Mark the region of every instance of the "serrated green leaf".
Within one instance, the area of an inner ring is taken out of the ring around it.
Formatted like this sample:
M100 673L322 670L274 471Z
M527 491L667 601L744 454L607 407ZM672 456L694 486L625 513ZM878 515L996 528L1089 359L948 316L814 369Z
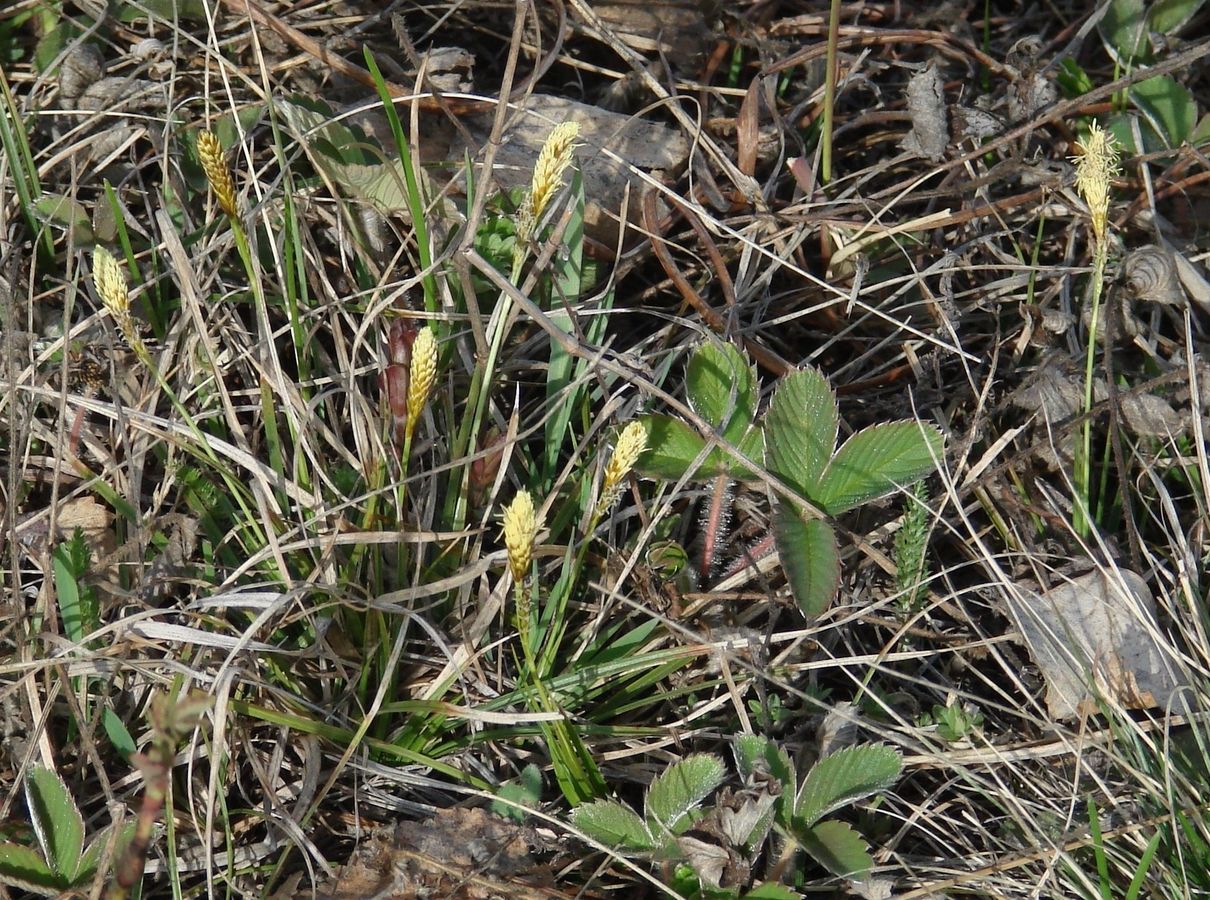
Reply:
M64 879L54 873L44 859L34 850L28 847L9 843L0 843L0 883L15 886L43 896L56 896L69 886Z
M731 344L711 339L696 349L690 358L686 371L686 391L690 405L696 413L712 425L728 442L739 445L754 421L759 394L759 388L755 370L743 353Z
M795 831L795 836L805 851L833 874L843 878L863 879L874 865L863 838L846 823L834 820L819 823L813 827Z
M806 368L787 375L774 393L764 424L766 465L770 471L806 499L814 500L817 487L835 450L839 422L835 396L823 375L816 368Z
M690 756L671 765L653 781L647 792L645 807L645 817L650 831L656 834L661 828L676 835L689 824L689 813L720 785L725 777L725 767L719 757L709 754L699 754Z
M1199 148L1210 142L1210 112L1201 118L1188 140L1192 146Z
M659 414L650 414L640 417L641 421L648 434L648 450L641 457L635 467L641 474L675 481L682 477L705 447L705 441L681 420Z
M942 455L944 442L940 431L934 426L910 421L874 425L852 435L836 453L820 481L815 499L822 509L832 515L839 514L865 502L884 496L931 473Z
M71 883L77 875L84 841L84 823L79 810L58 773L42 766L33 766L26 780L26 798L35 832L46 861L53 871Z
M1145 39L1146 33L1146 5L1144 0L1111 0L1108 9L1098 25L1098 29L1109 53L1116 59L1124 64L1140 56L1147 48Z
M1204 4L1205 0L1153 0L1147 14L1148 30L1162 34L1170 35L1175 33L1192 19Z
M1165 137L1169 148L1179 147L1192 133L1197 119L1197 103L1187 89L1170 76L1157 76L1139 82L1132 87L1130 96L1133 103L1161 135Z
M780 560L792 592L803 613L810 619L823 613L834 599L840 583L840 561L834 529L826 522L818 519L805 520L798 511L783 500L778 500L774 517L774 537Z
M809 828L830 812L888 788L896 782L902 770L902 757L897 751L884 745L867 744L846 748L824 757L817 762L806 775L799 793L795 807L794 818Z
M760 426L753 426L738 444L737 448L743 456L758 465L763 465L765 445L763 431ZM744 478L745 467L735 462L732 467L737 471L733 472L735 478Z
M572 811L572 823L595 840L608 847L622 847L632 851L649 852L655 849L656 843L642 819L630 808L618 802L609 800L599 800L583 804Z

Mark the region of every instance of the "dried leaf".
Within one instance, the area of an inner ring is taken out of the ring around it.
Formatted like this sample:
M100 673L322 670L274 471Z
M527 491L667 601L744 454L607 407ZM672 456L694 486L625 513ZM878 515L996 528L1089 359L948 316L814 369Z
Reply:
M859 734L860 709L852 703L842 702L828 712L817 730L816 737L818 745L818 757L822 758L832 753L856 745Z
M1134 572L1123 570L1112 573L1092 572L1040 594L1024 588L1007 596L1008 613L1047 681L1046 703L1052 718L1059 719L1097 711L1098 696L1132 709L1165 707L1175 692L1189 684L1184 675L1178 671L1156 628L1153 597L1142 578Z
M401 822L395 827L380 828L356 852L335 882L316 894L322 900L364 900L370 896L379 900L403 900L420 896L458 898L462 900L486 900L490 897L511 898L543 896L553 881L549 871L533 862L526 847L535 836L527 830L478 808L442 810L426 822Z
M1145 245L1131 251L1122 262L1123 275L1127 288L1133 297L1141 301L1181 307L1186 301L1177 275L1175 259L1169 252L1155 245Z
M926 68L911 77L907 87L907 105L913 128L900 144L904 150L937 162L944 158L949 142L948 120L941 77L935 63L930 63Z
M687 835L676 838L676 845L703 884L715 889L720 888L723 875L731 859L731 855L725 847Z
M737 166L741 172L750 176L754 174L757 157L759 130L760 98L761 80L758 76L752 80L738 113L736 123Z
M643 52L655 51L682 62L687 62L705 49L711 33L702 11L702 3L672 0L612 0L612 2L593 2L592 10L612 35L633 49Z
M1139 436L1165 438L1181 434L1186 430L1188 423L1187 418L1180 413L1165 399L1153 394L1138 394L1131 393L1120 396L1120 409L1122 420L1129 432Z

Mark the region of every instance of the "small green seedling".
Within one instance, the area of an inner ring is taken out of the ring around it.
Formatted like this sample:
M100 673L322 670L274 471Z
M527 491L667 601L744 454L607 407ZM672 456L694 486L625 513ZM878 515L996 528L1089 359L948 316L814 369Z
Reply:
M738 448L743 460L719 447L708 448L705 440L682 421L662 414L645 416L650 448L638 468L646 475L668 479L723 476L751 480L757 477L744 460L764 464L769 472L817 510L816 515L805 515L801 505L781 496L774 497L774 535L781 562L793 594L806 616L815 617L827 610L840 584L840 561L835 530L819 513L831 518L913 483L933 471L945 447L942 434L935 426L911 420L873 425L852 435L836 450L840 422L834 393L818 369L805 368L785 376L775 393L761 428L755 424L759 388L755 371L740 351L728 344L708 342L695 351L686 369L686 390L692 410L715 428L716 435Z
M897 751L884 745L864 744L845 748L818 759L799 784L790 756L774 742L757 735L744 735L737 740L735 748L737 767L744 780L757 780L768 777L775 778L782 786L780 800L774 811L777 828L793 840L811 857L834 875L857 880L865 878L874 866L864 841L851 826L838 820L824 818L831 813L889 789L902 773L902 757Z
M42 896L53 896L89 885L104 862L102 855L110 844L110 826L99 832L86 847L83 817L61 778L54 770L34 765L26 779L26 800L38 848L8 842L0 843L0 883L16 886ZM133 836L134 822L122 827L117 843L117 855Z
M968 704L953 702L947 705L934 704L931 713L923 713L918 720L918 724L922 727L936 726L935 734L942 740L951 743L963 740L983 727L984 717L982 713Z
M735 740L735 763L744 785L740 791L721 790L710 807L703 804L722 784L726 773L721 759L711 755L693 755L668 767L648 788L643 816L616 800L601 800L582 805L573 812L573 822L590 837L625 854L678 863L692 871L692 882L677 879L677 889L688 896L731 897L777 897L780 884L757 885L744 895L750 872L774 827L834 875L856 879L865 878L874 864L863 839L846 823L826 818L830 813L890 788L902 771L902 758L894 749L879 745L863 745L844 749L818 760L799 785L790 756L771 740L748 734Z
M517 779L511 780L501 785L497 791L498 799L493 801L491 805L492 812L503 817L512 819L523 824L529 814L525 810L535 808L541 800L542 778L540 767L531 763L524 768Z

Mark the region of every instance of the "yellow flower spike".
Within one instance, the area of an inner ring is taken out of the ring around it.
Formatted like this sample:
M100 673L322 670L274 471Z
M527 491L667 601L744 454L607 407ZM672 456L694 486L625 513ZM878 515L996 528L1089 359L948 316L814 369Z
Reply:
M427 404L435 382L437 369L438 355L436 339L431 328L425 325L418 333L412 345L407 402L407 418L405 426L405 440L411 439L422 412Z
M525 197L518 212L516 235L516 253L520 254L533 235L533 231L553 196L562 185L564 174L572 162L575 140L579 134L579 125L575 122L564 122L552 129L539 154L532 177L530 190Z
M208 182L222 211L232 219L238 219L238 210L234 185L221 144L217 136L207 130L199 133L197 142L200 160Z
M1072 160L1076 165L1076 188L1090 209L1093 233L1099 244L1106 239L1109 203L1109 190L1111 181L1118 173L1118 149L1111 134L1105 131L1094 121L1087 136L1082 142L1082 154Z
M94 250L93 263L93 279L97 293L106 309L113 318L116 325L140 358L146 356L146 350L130 310L130 302L127 279L120 264L114 256L102 246L97 246Z
M531 564L533 548L539 526L532 498L528 491L522 490L517 493L512 502L505 510L503 516L503 531L510 570L516 583L520 585L528 576Z
M601 515L616 503L622 491L622 483L647 447L648 436L645 427L639 421L630 421L620 433L613 452L606 466L601 493L596 510L596 515Z
M94 248L93 267L93 279L98 294L106 308L115 319L129 314L130 303L126 278L119 263L113 255L101 245Z

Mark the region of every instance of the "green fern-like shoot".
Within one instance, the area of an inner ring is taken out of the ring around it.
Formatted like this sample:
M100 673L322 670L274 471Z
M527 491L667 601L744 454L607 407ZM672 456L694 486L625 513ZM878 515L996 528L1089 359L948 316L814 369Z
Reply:
M928 492L923 481L916 481L906 499L906 508L902 525L895 538L894 555L897 568L897 588L902 595L901 608L908 615L918 611L923 592L923 584L928 576L926 554L928 535Z

